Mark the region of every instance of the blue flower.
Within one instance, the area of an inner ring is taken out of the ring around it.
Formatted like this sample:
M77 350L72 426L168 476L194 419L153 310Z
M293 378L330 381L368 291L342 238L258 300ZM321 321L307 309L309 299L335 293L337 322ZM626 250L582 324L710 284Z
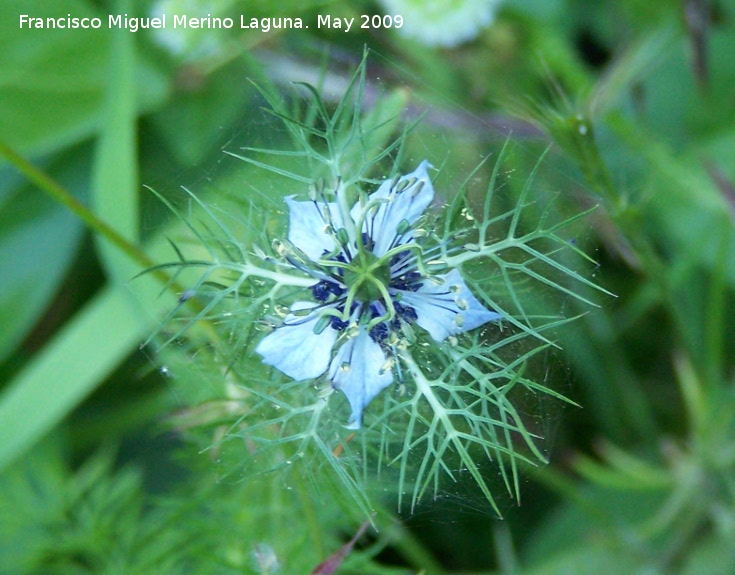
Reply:
M280 242L278 251L289 264L315 278L310 290L311 301L296 301L279 327L260 342L256 349L266 362L296 380L315 379L326 373L334 388L343 391L353 411L347 427L354 429L361 427L363 409L400 374L399 356L401 347L413 341L413 323L422 328L437 342L500 318L500 314L487 310L473 295L456 268L443 275L430 272L437 248L423 249L418 237L417 224L434 197L434 190L427 173L428 161L423 161L413 173L382 183L376 192L351 207L345 204L342 188L337 189L335 203L318 197L311 201L286 200L289 210L289 241Z

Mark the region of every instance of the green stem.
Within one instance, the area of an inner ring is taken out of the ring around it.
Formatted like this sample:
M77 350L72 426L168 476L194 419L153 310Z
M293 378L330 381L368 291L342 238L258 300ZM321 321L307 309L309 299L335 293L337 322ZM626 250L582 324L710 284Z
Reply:
M97 216L53 179L37 168L6 144L0 140L0 153L30 181L54 200L68 208L84 222L88 227L107 239L124 253L144 267L153 267L154 263L147 255Z
M705 380L710 390L719 384L724 372L724 355L725 351L724 338L726 331L726 316L724 312L726 305L728 256L729 242L729 222L724 214L718 230L720 238L709 284L704 326L705 352L703 361Z
M153 276L164 285L168 285L171 277L161 269L155 269L155 263L138 247L129 241L108 224L97 216L52 178L37 168L5 143L0 140L0 153L25 176L41 190L47 194L53 199L69 209L83 221L88 227L102 236L145 269L150 269ZM180 291L184 291L182 287L175 283L170 286ZM191 299L189 305L201 306ZM214 332L210 328L210 333Z
M284 285L307 288L313 286L316 281L310 277L298 277L290 274L264 269L249 263L229 266L224 263L218 263L219 267L226 269L231 269L237 271L246 276L254 276L269 280Z
M357 229L350 212L351 211L348 202L346 187L342 181L340 180L335 194L340 213L342 219L342 223L346 230L350 238L354 238L359 252L361 253L364 249L362 242L362 236Z

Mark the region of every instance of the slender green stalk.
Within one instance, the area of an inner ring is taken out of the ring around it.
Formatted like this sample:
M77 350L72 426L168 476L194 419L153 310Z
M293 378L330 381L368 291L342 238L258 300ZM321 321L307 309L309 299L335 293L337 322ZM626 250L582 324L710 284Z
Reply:
M722 376L725 363L724 358L725 347L724 340L726 318L723 312L726 308L726 293L727 289L726 280L728 255L728 235L727 230L729 222L725 220L719 231L720 236L715 263L713 267L708 293L705 315L705 354L704 361L706 381L712 386L716 386Z
M4 142L0 141L0 153L30 181L54 200L68 208L84 222L88 227L107 239L120 250L142 266L147 268L152 267L156 264L138 247L130 242L104 221L97 216L58 183L19 154Z

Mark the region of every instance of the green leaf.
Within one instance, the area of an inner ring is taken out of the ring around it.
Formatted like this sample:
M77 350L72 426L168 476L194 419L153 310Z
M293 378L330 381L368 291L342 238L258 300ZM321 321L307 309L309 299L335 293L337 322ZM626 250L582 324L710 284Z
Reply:
M121 289L108 288L99 294L69 322L34 358L5 389L0 398L0 461L0 470L49 431L114 369L142 340L151 329L152 319L146 320L129 293Z
M71 33L67 30L28 29L19 27L19 14L66 18L68 13L81 18L97 16L86 2L71 0L62 6L46 3L40 0L12 0L4 3L0 12L2 21L7 22L0 39L0 52L4 56L0 65L0 109L4 112L0 117L0 131L11 145L22 152L31 150L48 151L79 140L93 132L104 95L104 75L99 75L99 70L104 70L109 49L109 35L106 30L76 30Z
M570 482L571 492L563 494L568 501L552 511L530 536L524 547L524 562L537 568L528 570L530 574L562 573L561 566L574 562L571 558L580 553L587 557L586 561L595 561L601 556L611 557L627 546L626 561L641 562L649 559L643 554L637 555L632 551L645 548L646 541L641 526L665 504L667 492L663 490L628 491ZM635 573L634 569L618 568L584 570L582 561L579 568L565 571L569 573Z
M621 549L606 549L602 547L591 546L578 548L551 558L538 567L524 572L525 575L586 575L592 573L635 573L643 566L628 553L624 553Z
M79 141L93 134L102 119L107 77L103 72L109 68L111 31L107 29L107 15L96 11L89 2L78 0L66 0L62 3L49 3L42 0L8 0L0 5L0 21L3 25L0 41L0 104L0 133L7 142L21 153L33 152L46 153ZM102 27L98 29L20 29L18 16L22 14L66 19L68 13L77 18L102 17ZM166 92L164 79L148 65L137 69L136 84L139 88L139 108L145 109L160 101ZM133 36L128 31L121 32Z
M23 340L50 302L73 258L81 236L82 228L81 222L61 206L44 196L42 192L25 183L12 182L9 176L7 186L0 187L0 275L4 287L0 292L0 361L6 358ZM63 154L50 167L50 172L78 197L83 194L87 184L85 177L87 162L85 155L76 150L75 154Z
M206 77L198 78L195 86L183 88L181 93L167 106L151 117L151 122L179 162L185 166L198 165L210 153L217 152L221 160L221 151L217 148L234 135L227 128L252 120L252 110L257 104L254 100L255 90L248 78L260 74L254 63L239 59Z
M735 555L730 534L726 535L709 534L698 541L694 548L685 560L681 575L697 575L703 573L710 575L727 575L735 572Z
M81 573L75 566L81 564L96 566L95 572L111 572L101 566L113 563L121 565L131 544L132 534L143 535L140 521L143 493L140 473L130 468L114 471L116 452L106 446L74 470L65 458L63 437L54 436L41 443L23 459L0 475L0 507L5 511L0 518L0 573Z
M98 216L134 244L139 238L139 199L136 145L135 74L134 36L124 30L112 31L113 41L109 69L110 79L106 112L99 140L94 175L93 200ZM132 266L129 259L101 237L100 246L102 259L109 273L118 281L125 282L139 270ZM129 3L123 0L116 6L122 11L129 7Z

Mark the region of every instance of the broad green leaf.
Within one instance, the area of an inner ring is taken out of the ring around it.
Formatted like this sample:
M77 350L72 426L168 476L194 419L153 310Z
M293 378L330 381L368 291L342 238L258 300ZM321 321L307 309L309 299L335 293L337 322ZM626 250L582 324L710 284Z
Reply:
M644 567L643 561L637 561L632 554L623 552L623 549L608 549L601 546L590 546L577 548L565 553L550 557L544 563L533 569L523 571L524 575L586 575L594 573L635 573Z
M7 0L0 5L0 115L0 132L7 143L20 152L46 153L79 141L93 134L99 125L104 104L110 49L111 31L107 29L107 14L97 11L90 2L79 0L66 0L62 3L51 3L40 0ZM47 17L66 18L68 14L79 18L102 17L102 27L98 29L20 29L19 18L21 14ZM161 101L166 91L164 79L149 65L138 67L136 79L139 109L146 109Z
M5 389L0 400L0 470L53 428L59 421L116 368L119 363L141 342L152 328L154 316L146 316L135 303L131 293L120 288L107 288L86 305L34 358ZM155 290L149 289L146 294L154 298Z
M228 65L205 77L201 77L195 85L183 90L170 104L151 117L151 122L179 162L185 166L196 165L215 150L221 153L217 148L234 135L227 127L243 124L252 119L253 108L259 105L253 100L256 92L249 80L255 74L259 75L252 62L237 59Z
M116 368L127 355L153 333L157 318L174 309L175 295L165 294L161 298L161 284L148 274L118 288L108 287L67 323L65 327L43 348L6 388L0 399L0 468L19 455L58 423ZM183 225L176 221L174 227L166 227L151 243L145 251L155 255L156 261L164 261L172 256L166 237L181 237ZM230 193L243 179L243 172L260 172L258 180L265 188L267 179L261 172L241 163L241 169L228 176L220 185ZM244 200L240 194L234 194L226 202L236 220L241 221L237 214ZM197 209L192 215L195 219L202 216Z
M529 570L530 573L562 573L556 570L544 571L544 565L552 557L557 556L560 565L566 565L568 559L576 553L591 554L590 558L615 552L619 547L636 543L643 544L643 536L637 528L657 513L668 494L664 491L630 491L604 488L597 485L579 483L573 486L573 493L564 493L568 500L551 512L529 537L524 547L525 564L531 565L539 570ZM633 573L626 569L594 570L580 570L568 571L568 573Z
M681 575L697 575L705 573L709 575L729 575L735 572L735 550L733 546L731 536L710 533L701 537L684 561L683 567L681 571Z
M17 347L49 304L73 258L82 232L82 223L63 207L56 204L32 185L8 177L8 186L0 186L0 272L3 288L0 292L0 362ZM78 149L72 154L61 154L49 167L49 173L78 197L83 196L88 183L84 174L88 171L88 160L83 150Z
M80 18L98 16L87 3L79 0L70 0L62 5L35 0L9 0L0 7L0 19L4 24L0 42L0 51L3 55L0 65L0 131L9 144L23 153L31 150L48 151L79 140L93 132L104 95L104 76L98 72L105 69L109 45L109 36L106 29L93 30L31 29L18 27L20 14L65 18L69 12Z
M123 29L110 31L112 38L112 48L108 70L109 84L106 107L101 128L94 171L93 204L98 216L131 242L136 243L139 237L139 194L136 134L135 87L135 68L136 64L134 36ZM129 259L100 237L100 247L102 260L112 280L124 282L140 270L132 266ZM122 13L128 10L129 3L123 0L116 5Z

